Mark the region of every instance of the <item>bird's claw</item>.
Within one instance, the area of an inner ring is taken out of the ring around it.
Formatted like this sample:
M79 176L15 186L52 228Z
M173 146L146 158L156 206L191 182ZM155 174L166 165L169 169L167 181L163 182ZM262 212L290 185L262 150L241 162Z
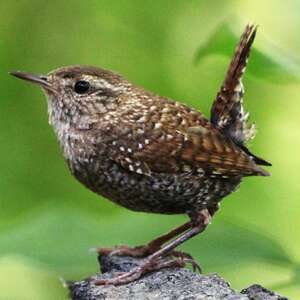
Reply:
M120 246L109 248L96 248L95 250L99 255L120 256L126 256L142 258L153 253L153 249L150 249L148 245L143 246L131 247L124 245L120 245ZM185 261L185 263L190 263L194 272L199 271L197 272L202 273L201 267L190 254L182 251L178 251L174 250L169 254L170 257L174 257Z
M197 272L202 273L202 269L200 265L196 262L192 255L191 255L188 253L182 251L178 251L174 250L169 254L171 255L178 258L182 258L185 262L186 263L190 263L192 267L193 271L194 272L199 271Z
M181 258L178 258L174 259L165 259L151 260L147 260L139 266L128 272L122 273L121 275L117 275L116 277L108 279L103 279L95 280L94 283L96 285L120 285L129 283L139 279L142 276L151 272L160 270L164 268L172 268L179 267L181 268L185 266L185 259Z

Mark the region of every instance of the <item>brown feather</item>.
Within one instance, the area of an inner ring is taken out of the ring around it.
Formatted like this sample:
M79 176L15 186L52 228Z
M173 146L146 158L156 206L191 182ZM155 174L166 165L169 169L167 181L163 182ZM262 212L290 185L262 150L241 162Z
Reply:
M253 25L248 25L245 29L236 50L233 58L228 68L226 76L222 86L216 97L211 110L211 122L223 132L227 136L233 140L237 145L242 145L250 139L254 137L255 131L254 125L249 126L247 123L248 115L244 110L243 103L244 88L242 82L242 76L245 70L250 52L251 46L255 38L257 27Z
M112 158L130 171L150 176L153 172L157 173L178 174L200 169L205 173L214 177L234 176L239 175L245 176L258 175L265 176L269 174L256 165L250 156L249 156L229 139L223 136L215 129L210 129L200 126L194 126L181 131L171 132L161 131L158 139L149 139L146 144L144 139L139 139L137 135L133 134L136 139L131 141L119 139L119 144L122 145L125 151L118 151L116 156ZM126 144L130 144L132 153L128 153L126 149ZM171 136L172 133L172 139L167 140L167 136ZM143 148L139 147L143 142ZM120 127L124 129L124 124Z

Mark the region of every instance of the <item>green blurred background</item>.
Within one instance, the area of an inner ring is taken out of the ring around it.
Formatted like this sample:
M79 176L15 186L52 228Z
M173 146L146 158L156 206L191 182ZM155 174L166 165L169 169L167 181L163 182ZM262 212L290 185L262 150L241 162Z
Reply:
M84 1L2 0L0 4L0 70L1 86L0 123L0 300L66 299L67 292L62 286L58 278L78 279L98 271L95 255L88 252L90 247L122 244L139 245L183 222L185 216L163 216L130 212L98 197L71 178L65 165L53 132L47 123L46 103L44 96L38 88L8 76L8 70L18 69L39 73L45 73L60 66L74 64L92 64L117 71L132 81L152 91L184 102L200 109L208 115L210 106L223 78L231 54L246 23L250 21L260 24L257 39L244 82L246 87L245 103L259 129L256 139L251 143L251 150L272 162L272 178L246 178L239 191L226 198L212 224L204 233L183 245L182 249L191 253L200 261L205 273L216 272L225 277L237 290L254 283L260 283L294 299L300 299L300 215L299 160L300 100L299 70L300 54L300 4L298 0L195 1L171 0L167 1L135 0L112 1L96 0Z

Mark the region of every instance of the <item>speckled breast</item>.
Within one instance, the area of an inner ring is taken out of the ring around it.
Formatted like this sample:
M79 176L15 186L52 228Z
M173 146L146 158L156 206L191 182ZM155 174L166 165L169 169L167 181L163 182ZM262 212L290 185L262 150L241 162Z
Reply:
M221 178L200 177L189 173L183 174L162 174L154 173L150 176L135 173L127 170L110 160L104 159L95 159L93 160L77 162L71 165L71 170L74 176L82 183L90 189L100 195L120 205L132 210L137 211L168 214L178 214L205 208L215 207L221 199L235 190L239 184L241 180L240 176L225 179Z

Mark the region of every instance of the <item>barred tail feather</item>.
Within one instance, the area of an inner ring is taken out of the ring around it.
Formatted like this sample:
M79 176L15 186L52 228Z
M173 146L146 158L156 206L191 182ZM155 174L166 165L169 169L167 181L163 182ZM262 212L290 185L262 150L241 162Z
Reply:
M247 121L249 114L244 111L243 102L244 89L242 82L242 76L245 70L250 52L250 50L256 34L257 27L253 25L247 25L238 45L233 58L230 64L223 84L213 104L211 111L211 122L222 131L223 134L231 138L237 145L242 145L255 136L255 128L254 124L248 126Z
M243 102L244 90L242 82L242 77L245 70L252 45L256 35L257 27L254 25L247 25L241 38L227 71L225 79L221 88L216 97L211 110L211 121L223 134L229 138L253 159L254 163L258 165L265 165L270 166L271 164L265 160L253 154L246 148L245 143L255 136L255 125L246 123L250 114L244 111Z

